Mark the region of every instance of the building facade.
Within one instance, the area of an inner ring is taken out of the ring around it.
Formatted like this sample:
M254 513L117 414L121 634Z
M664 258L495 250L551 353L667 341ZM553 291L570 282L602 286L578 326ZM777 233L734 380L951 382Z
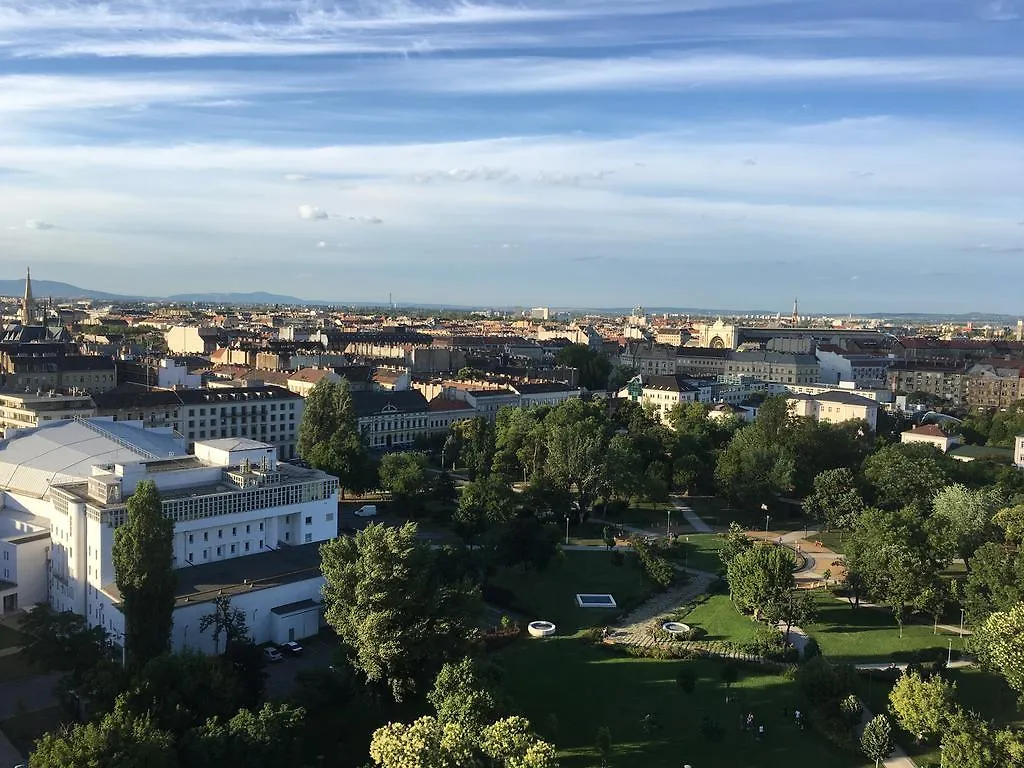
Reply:
M89 417L95 415L95 405L89 395L66 395L55 393L34 393L0 392L0 438L4 435L5 430L32 428L49 422L73 419L77 417Z

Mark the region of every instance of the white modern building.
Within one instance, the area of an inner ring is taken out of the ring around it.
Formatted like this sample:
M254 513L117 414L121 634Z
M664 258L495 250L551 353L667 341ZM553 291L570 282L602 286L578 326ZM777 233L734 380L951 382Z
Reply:
M1019 468L1024 469L1024 435L1016 435L1014 444L1013 463Z
M89 418L19 432L15 439L0 443L0 481L4 503L0 513L0 552L15 549L13 568L3 586L4 607L11 610L45 600L58 610L70 610L107 629L115 638L123 637L124 623L111 560L115 530L126 521L126 502L142 480L152 480L160 491L164 515L175 522L173 561L179 579L172 640L173 647L214 651L212 636L199 632L199 619L210 612L212 600L221 595L231 595L233 606L245 612L254 640L280 642L309 636L320 628L321 579L318 544L337 535L338 480L319 471L280 463L274 446L241 437L196 442L193 455L185 452L183 442L168 429L150 430L136 424ZM8 601L13 585L17 596Z

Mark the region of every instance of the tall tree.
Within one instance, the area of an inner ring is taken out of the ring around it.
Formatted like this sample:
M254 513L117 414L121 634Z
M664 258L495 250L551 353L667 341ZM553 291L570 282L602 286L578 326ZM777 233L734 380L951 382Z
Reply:
M495 449L495 435L493 426L481 415L474 418L456 423L452 428L453 435L456 439L457 452L461 465L465 467L470 477L475 478L489 473L493 462Z
M466 484L463 488L453 520L459 533L469 540L474 540L489 529L493 530L509 522L515 515L515 502L512 491L504 480L494 475L479 478Z
M544 471L551 481L575 497L581 516L586 516L595 500L601 493L606 484L605 462L608 424L604 413L596 407L578 400L571 400L554 410L548 417L550 424L547 439L547 461Z
M993 519L1005 501L997 490L990 488L972 490L961 484L954 484L937 491L932 503L933 515L931 520L934 537L949 557L958 556L964 560L965 568L969 570L973 554L985 542L1000 538L1000 533Z
M770 607L782 604L795 585L793 557L783 547L767 546L756 546L735 556L727 566L727 579L732 600L740 610L753 612L757 619Z
M792 486L795 467L793 458L783 445L755 424L738 430L718 458L715 469L715 480L719 490L729 498L740 503L754 505L764 503L781 494L788 493Z
M562 348L556 357L557 364L577 369L579 373L579 385L589 390L604 390L607 386L612 367L606 356L599 351L590 349L587 345L579 344L571 344Z
M226 639L225 648L232 642L248 640L249 632L244 611L232 607L230 596L222 595L215 598L211 613L200 616L199 627L200 634L208 629L212 629L211 635L214 641L214 654L220 654L220 640L223 635Z
M479 602L477 590L467 583L446 583L441 577L434 554L427 544L418 540L416 524L409 523L399 528L372 524L352 537L340 537L321 545L321 565L325 580L323 590L326 619L352 653L352 663L368 680L387 685L398 702L433 678L444 662L464 655L475 634L475 620Z
M891 755L895 748L890 720L885 716L880 714L874 717L866 724L861 737L861 748L866 757L874 761L876 768L878 768L879 762Z
M889 509L905 507L914 504L928 505L934 493L949 483L955 461L945 456L931 445L922 443L886 445L868 457L863 464L863 473L870 486L876 506Z
M23 651L24 656L39 668L48 671L61 671L69 673L72 684L76 686L82 682L86 675L109 657L112 647L109 635L102 626L89 627L85 616L69 611L57 612L48 604L42 603L25 613L19 628L29 639Z
M499 692L499 675L496 666L467 656L457 663L444 663L427 698L437 713L438 721L442 723L458 723L475 731L494 721L502 712L503 706Z
M954 708L955 686L937 675L925 678L919 672L907 671L899 678L889 694L890 706L898 722L903 729L914 735L918 742L930 737L940 735L945 727Z
M984 666L1002 675L1009 685L1024 697L1024 603L1019 603L1008 610L993 612L981 625L976 627L972 639L972 644Z
M813 493L804 500L803 506L805 513L825 524L830 529L849 529L866 506L858 489L855 475L849 467L841 467L827 470L818 474L813 483L814 488Z
M385 455L380 461L378 473L381 486L390 492L395 503L410 514L420 511L423 505L424 496L429 486L428 461L424 454L416 452L404 452Z
M373 474L362 436L358 428L358 419L353 405L348 381L332 382L325 377L314 386L306 398L302 420L299 426L297 445L299 455L312 466L338 477L341 487L356 491L366 490L372 482Z
M116 585L120 593L125 626L125 647L129 663L136 668L169 649L176 589L176 578L173 568L173 522L163 516L160 496L153 481L141 481L128 499L125 523L115 531L112 553Z

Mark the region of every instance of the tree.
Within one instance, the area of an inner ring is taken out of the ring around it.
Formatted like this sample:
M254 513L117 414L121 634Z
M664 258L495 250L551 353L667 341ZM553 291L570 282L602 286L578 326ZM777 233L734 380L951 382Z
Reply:
M141 481L128 499L125 523L115 530L112 554L116 585L120 593L125 626L125 647L128 660L132 666L139 667L168 650L173 619L173 612L176 590L176 577L173 570L173 522L163 516L160 496L153 481Z
M29 639L23 650L25 658L39 668L48 671L61 671L70 673L72 685L80 684L88 672L94 669L111 655L112 645L108 634L102 626L89 627L85 617L70 611L57 612L49 604L41 603L25 613L19 628Z
M495 434L492 426L482 415L477 417L454 424L452 428L453 435L456 439L457 452L460 462L466 469L471 479L488 474L491 469L495 451Z
M885 715L876 715L865 726L861 738L861 747L863 752L868 759L874 760L876 768L880 761L888 757L895 749L895 744L893 739L891 723Z
M581 516L585 517L604 486L606 479L607 420L597 407L578 400L569 400L553 411L547 419L551 424L547 437L547 461L544 471L550 480L565 491L574 494Z
M695 690L696 680L696 676L692 669L684 668L677 674L676 679L677 684L681 690L688 694L693 692Z
M823 471L814 480L814 492L804 500L803 506L805 513L822 522L830 529L849 529L866 506L857 488L856 479L852 470L847 466Z
M334 382L325 377L317 383L306 397L302 420L298 429L297 449L300 457L314 467L338 477L341 487L360 492L369 487L373 474L362 436L358 428L358 419L352 400L349 385L346 379Z
M715 481L721 492L734 501L744 504L759 504L788 491L792 485L795 464L792 457L781 444L769 438L756 424L737 431L718 458L715 469Z
M993 611L1006 611L1024 600L1024 553L1020 548L992 542L983 545L973 554L971 571L967 575L963 591L963 602L969 621L972 625L982 623Z
M954 484L941 489L935 496L932 503L933 514L931 523L935 538L940 542L940 548L947 552L949 557L958 556L964 560L966 570L970 570L971 557L981 545L998 537L998 529L993 519L1005 502L999 492L991 488L972 490L961 484Z
M497 476L484 476L472 481L463 487L456 512L452 518L458 532L467 539L472 541L489 529L494 529L509 522L514 517L515 511L514 494L505 481Z
M519 716L496 721L475 732L456 722L442 723L434 717L424 716L411 724L391 723L374 731L370 747L370 756L376 766L383 768L505 768L553 768L557 765L554 747L533 734L527 721Z
M187 735L182 744L183 764L193 768L221 768L225 766L245 766L249 768L275 768L300 764L305 710L286 704L274 704L266 703L259 710L241 709L229 719L212 718Z
M771 606L780 604L795 586L795 579L793 574L794 562L788 551L780 547L770 546L757 546L736 556L727 566L727 579L733 603L742 611L752 611L757 619Z
M605 355L582 344L571 344L562 348L556 357L556 364L577 369L579 373L579 385L593 391L606 389L612 369L611 364Z
M727 688L730 688L732 684L736 683L740 674L737 667L733 662L727 662L722 664L720 670L720 676Z
M1024 695L1024 603L1018 603L1008 610L993 612L980 626L976 626L972 642L980 660L984 666L1002 675L1009 685L1020 694Z
M415 513L423 507L422 498L429 486L428 462L425 454L413 452L387 454L381 459L378 469L379 482L384 489L390 491L396 504L410 513Z
M772 617L786 625L785 634L788 643L792 626L804 627L812 623L816 615L816 603L810 589L796 589L782 595L780 600L773 607L770 603L766 610Z
M734 521L730 523L727 533L719 534L723 542L717 553L724 567L728 567L729 563L738 555L751 549L754 545L753 541L746 533L742 526Z
M1004 753L1003 745L989 726L977 716L957 708L947 718L941 737L940 745L943 763L958 768L1003 768L1012 764L1012 760Z
M225 651L232 642L247 641L249 636L245 612L239 609L232 608L230 596L222 595L215 598L213 611L200 617L199 624L200 633L204 632L212 627L212 634L215 654L220 654L220 639L222 635L226 636Z
M28 761L34 768L115 768L178 768L179 764L172 734L159 728L148 714L136 714L120 699L112 712L107 714L97 723L77 724L46 734L36 742Z
M433 678L446 660L463 657L476 633L475 622L479 601L478 589L465 582L449 583L441 579L435 555L426 543L417 540L417 525L408 523L398 528L372 524L352 537L340 537L321 545L321 566L325 580L323 590L326 619L352 653L352 664L372 682L386 684L398 702Z
M468 657L456 663L445 663L438 674L433 689L426 697L437 713L437 719L442 724L457 723L475 732L497 718L503 709L499 693L499 676L497 668L491 664Z
M941 734L953 710L955 694L955 686L937 675L926 678L916 671L907 671L899 678L889 694L890 706L900 726L909 733L914 734L918 742L932 736Z
M936 491L949 483L955 461L945 456L931 445L923 443L896 444L885 445L866 459L863 466L863 474L869 485L876 505L888 509L905 507L917 503L927 505Z

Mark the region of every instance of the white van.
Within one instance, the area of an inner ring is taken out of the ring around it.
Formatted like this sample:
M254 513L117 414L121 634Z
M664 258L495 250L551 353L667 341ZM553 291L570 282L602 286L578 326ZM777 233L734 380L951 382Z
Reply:
M354 515L358 517L373 517L377 515L377 509L376 505L364 505L355 511Z

